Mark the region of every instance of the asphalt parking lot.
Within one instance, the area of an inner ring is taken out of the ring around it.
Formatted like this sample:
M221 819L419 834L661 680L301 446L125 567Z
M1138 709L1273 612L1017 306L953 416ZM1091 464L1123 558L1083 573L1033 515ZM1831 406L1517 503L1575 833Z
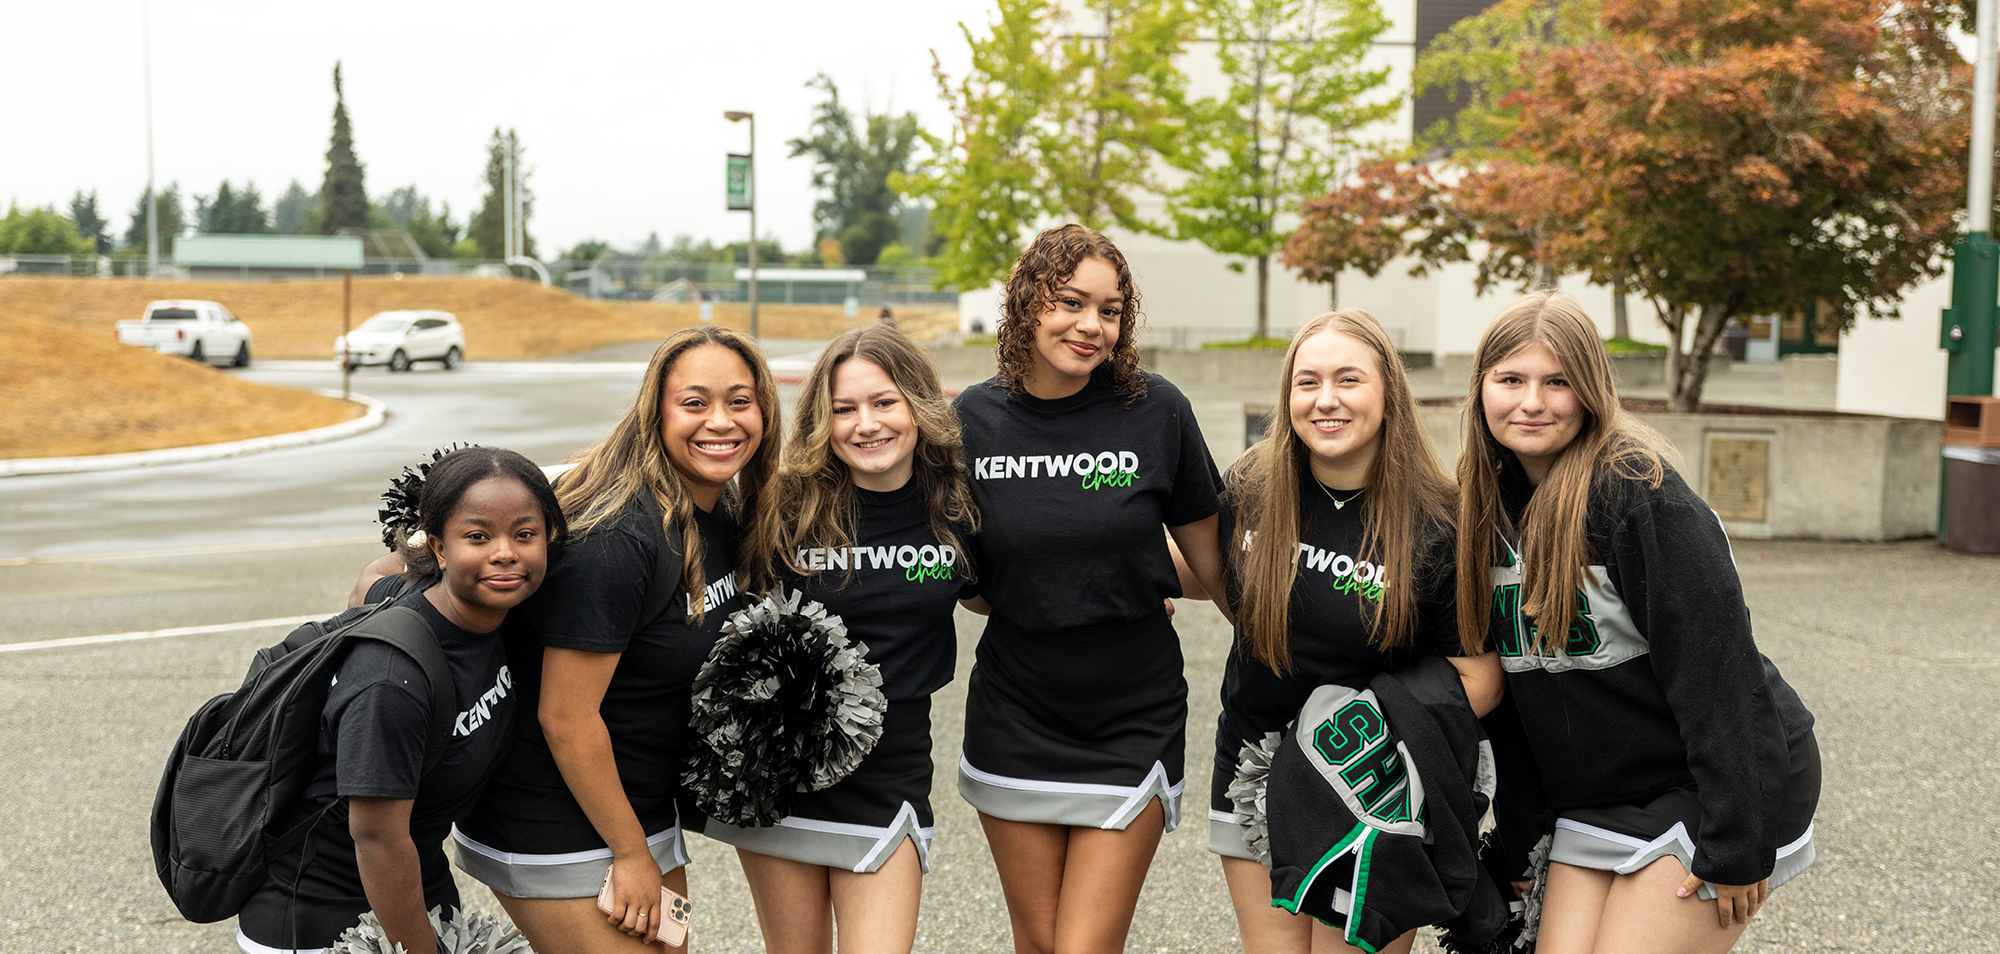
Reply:
M96 644L19 649L30 642L331 613L338 608L356 569L374 555L373 497L399 467L448 439L490 440L554 461L600 434L629 401L637 374L499 373L357 377L357 389L390 403L389 425L347 441L247 458L98 474L0 480L0 862L0 951L233 951L233 924L191 925L176 916L151 872L145 820L163 758L186 716L205 698L236 685L252 650L281 636L282 627L243 628ZM1762 646L1817 714L1826 775L1816 834L1820 861L1809 874L1777 893L1738 950L1975 951L2000 949L2000 760L1994 759L2000 715L2000 560L1956 555L1925 541L1880 545L1739 541L1735 550ZM1129 950L1170 952L1235 950L1234 924L1201 819L1226 628L1209 606L1184 603L1178 617L1192 690L1187 825L1166 837L1142 899ZM918 939L919 952L1009 951L1004 906L973 815L953 788L965 684L978 618L961 617L959 676L936 703L937 838ZM694 942L702 952L761 951L748 897L729 849L695 838L690 883L698 909ZM302 381L317 372L269 371L269 380ZM468 902L490 907L482 888L467 886Z

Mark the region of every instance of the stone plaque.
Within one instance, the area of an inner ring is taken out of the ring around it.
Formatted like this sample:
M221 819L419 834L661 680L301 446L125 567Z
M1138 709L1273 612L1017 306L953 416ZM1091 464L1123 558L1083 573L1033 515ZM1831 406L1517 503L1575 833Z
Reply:
M1768 520L1770 484L1770 436L1710 435L1707 441L1705 498L1724 521L1762 523Z

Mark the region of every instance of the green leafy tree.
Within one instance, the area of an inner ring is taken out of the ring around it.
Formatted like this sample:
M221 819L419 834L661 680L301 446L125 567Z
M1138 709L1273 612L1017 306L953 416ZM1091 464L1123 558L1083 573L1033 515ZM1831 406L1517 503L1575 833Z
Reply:
M272 217L273 231L279 234L318 234L317 222L323 217L323 212L315 217L308 228L307 216L322 207L319 193L307 193L299 182L293 179L274 205Z
M1219 253L1254 263L1257 278L1256 337L1268 335L1270 263L1288 234L1277 227L1278 216L1295 211L1303 200L1324 195L1346 170L1359 128L1395 116L1401 104L1376 92L1388 79L1388 69L1364 69L1361 63L1388 22L1373 0L1204 0L1203 25L1216 36L1218 64L1228 85L1227 93L1188 104L1191 147L1169 158L1188 178L1168 196L1168 211L1178 238L1196 241Z
M160 193L156 209L159 250L160 255L171 255L175 239L185 228L184 210L177 183L173 183ZM151 194L149 190L138 199L131 213L131 224L124 236L124 247L143 253L146 248L148 238L147 207Z
M814 163L813 186L826 194L815 206L816 234L839 239L848 262L873 265L881 249L899 239L901 232L900 196L890 186L890 177L910 172L920 140L920 127L913 112L895 116L867 113L857 118L840 100L836 83L822 72L806 84L825 95L815 109L808 135L788 141L791 157L808 156Z
M99 211L97 194L94 189L87 195L79 189L70 201L70 217L80 237L91 242L98 255L108 255L112 249L112 240L106 230L109 224Z
M1599 20L1599 0L1501 0L1481 13L1462 20L1434 39L1420 54L1411 78L1413 97L1443 89L1459 107L1450 117L1419 133L1422 148L1474 151L1479 157L1505 153L1504 145L1517 126L1521 107L1508 101L1509 95L1528 86L1533 77L1522 64L1537 62L1552 50L1569 48L1604 36Z
M615 251L608 242L595 239L588 239L578 243L561 256L573 263L587 263L592 262L599 256L605 253Z
M50 207L23 209L11 204L7 216L0 220L0 254L34 254L79 256L95 254L96 245L79 234L73 222Z
M495 259L503 257L505 246L505 192L504 187L507 152L511 145L519 164L522 152L514 129L503 131L496 126L488 142L488 159L485 172L486 191L480 208L468 225L468 237L476 241L481 257ZM532 236L525 228L533 209L533 192L526 186L530 170L517 164L516 177L522 192L520 203L522 217L523 253L533 258L535 248Z
M327 168L320 192L324 211L319 226L319 233L328 235L337 234L341 228L365 228L369 226L369 206L364 183L364 166L355 156L351 124L345 107L340 63L336 63L333 80L336 98L330 147L326 154Z
M1073 22L1050 0L1001 0L991 30L982 37L961 25L972 56L968 74L956 80L935 68L941 94L955 118L949 140L928 138L934 159L924 172L895 180L899 191L931 200L941 282L977 289L1002 277L1017 256L1028 231L1054 219L1163 235L1167 226L1142 214L1139 197L1160 191L1156 161L1179 150L1186 80L1176 61L1195 36L1196 19L1186 0L1085 0Z

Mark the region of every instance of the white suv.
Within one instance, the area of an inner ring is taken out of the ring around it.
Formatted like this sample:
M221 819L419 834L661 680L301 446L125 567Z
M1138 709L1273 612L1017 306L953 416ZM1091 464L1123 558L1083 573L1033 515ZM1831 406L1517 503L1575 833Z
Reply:
M462 361L465 344L462 328L453 315L444 311L410 310L378 312L344 338L336 338L334 343L335 359L346 358L349 370L366 365L386 365L391 372L408 371L416 361L439 361L445 370L455 370Z

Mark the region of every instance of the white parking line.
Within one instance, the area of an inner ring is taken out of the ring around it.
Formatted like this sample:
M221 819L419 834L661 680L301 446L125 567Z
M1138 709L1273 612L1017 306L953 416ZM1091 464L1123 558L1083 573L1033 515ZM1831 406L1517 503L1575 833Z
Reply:
M180 627L150 631L75 637L6 644L0 644L0 653L124 642L182 636L237 631L261 628L294 627L302 623L323 618L320 614L308 615L199 626Z
M374 543L379 543L378 536L355 536L316 540L237 544L84 554L63 554L47 556L0 558L0 566L14 566L36 564L71 563L202 555L289 550Z

